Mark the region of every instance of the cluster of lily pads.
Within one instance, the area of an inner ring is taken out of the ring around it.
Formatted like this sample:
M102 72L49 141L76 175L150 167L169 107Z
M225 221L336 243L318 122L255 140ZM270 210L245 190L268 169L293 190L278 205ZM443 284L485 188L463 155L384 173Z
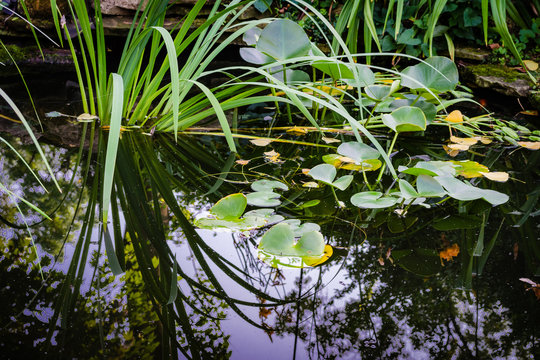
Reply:
M280 194L273 191L277 189L287 191L289 186L279 181L262 179L252 183L251 187L254 191L246 194L238 193L229 195L219 200L210 210L210 215L195 220L195 225L202 229L225 229L244 232L270 226L272 227L264 233L258 247L258 255L260 259L272 266L302 267L319 265L326 261L332 254L332 247L325 244L324 238L320 231L320 226L316 224L307 222L302 224L300 220L294 219L286 219L280 215L275 213L273 207L280 205ZM264 207L246 212L247 205Z

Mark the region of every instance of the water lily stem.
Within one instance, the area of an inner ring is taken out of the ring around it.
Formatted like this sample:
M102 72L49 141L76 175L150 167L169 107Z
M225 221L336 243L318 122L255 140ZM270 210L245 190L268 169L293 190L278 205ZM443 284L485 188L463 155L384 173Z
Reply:
M394 136L388 151L387 154L388 158L389 157L392 152L397 139L399 133L397 131ZM375 185L379 184L386 167L386 163L384 161L376 181Z
M421 95L422 94L418 94L414 101L412 102L410 106L414 106L419 99L420 99Z

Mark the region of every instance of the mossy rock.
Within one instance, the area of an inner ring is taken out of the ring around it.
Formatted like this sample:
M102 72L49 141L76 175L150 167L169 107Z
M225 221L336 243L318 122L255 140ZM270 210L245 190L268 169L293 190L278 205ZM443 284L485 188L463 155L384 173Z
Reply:
M509 68L505 66L488 64L480 65L469 65L462 69L462 78L465 83L473 87L487 88L498 92L504 95L514 97L527 97L531 91L534 85L527 74L521 73L514 69Z

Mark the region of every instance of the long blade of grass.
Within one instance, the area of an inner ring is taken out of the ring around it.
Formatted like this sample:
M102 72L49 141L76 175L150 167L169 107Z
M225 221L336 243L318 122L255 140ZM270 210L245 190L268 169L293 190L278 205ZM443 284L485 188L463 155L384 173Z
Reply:
M112 187L120 133L121 122L122 118L123 96L123 81L120 75L114 73L111 74L112 82L112 100L111 104L112 108L110 120L110 126L108 139L103 177L103 191L102 196L103 216L102 220L105 227L108 220L108 214L111 198Z
M163 38L167 51L167 57L166 62L168 59L170 69L171 77L171 93L173 118L174 130L176 135L178 128L178 116L180 100L180 83L178 75L178 68L177 55L175 45L173 40L171 36L168 31L161 27L152 27L160 33ZM166 106L166 108L170 108L170 106Z
M429 56L432 56L432 49L434 30L440 16L446 4L447 0L436 0L431 13L430 14L428 20L428 27L424 37L424 43L429 42Z

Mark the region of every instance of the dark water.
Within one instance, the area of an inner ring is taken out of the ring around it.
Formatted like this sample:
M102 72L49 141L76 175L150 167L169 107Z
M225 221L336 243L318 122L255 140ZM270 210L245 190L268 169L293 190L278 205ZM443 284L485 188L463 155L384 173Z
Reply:
M300 172L319 163L328 149L280 143L258 148L246 140L239 140L239 154L231 159L224 141L214 136L182 137L176 145L169 136L141 137L150 144L175 180L175 196L189 221L204 215L214 203L227 194L250 191L249 184L260 177L285 181L291 189L281 198L291 200L275 210L285 217L318 224L326 242L334 247L334 255L328 262L313 268L273 268L257 258L257 245L266 229L243 232L196 230L201 242L195 242L184 224L165 209L163 213L165 239L179 266L179 285L191 334L176 323L178 345L197 350L202 358L263 359L530 359L539 358L540 303L531 286L520 277L538 283L540 274L538 153L504 145L477 150L495 161L491 168L510 172L512 179L505 184L480 182L481 186L509 194L510 202L493 208L483 200L461 203L451 200L429 208L411 207L406 215L383 209L375 214L352 206L347 200L353 192L337 192L337 197L349 204L341 210L328 186L313 190L300 185L311 180ZM88 246L89 257L81 264L80 295L73 298L74 313L51 324L59 293L80 287L62 288L77 247L92 189L75 168L77 148L44 145L45 152L63 189L73 178L74 190L86 188L82 193L70 192L62 203L32 146L18 144L17 137L3 135L33 167L50 193L45 193L11 149L1 145L0 182L10 191L54 215L51 222L6 193L0 190L1 217L0 232L0 359L55 358L132 358L187 357L183 352L168 354L165 320L156 316L166 304L153 302L150 288L136 260L136 249L125 239L125 274L113 277L105 255L103 242L98 235L99 221L88 224L96 229ZM411 156L441 153L440 144L411 141L403 145L395 160L406 162ZM440 220L460 214L471 221L441 229ZM481 256L473 256L473 247L482 235L484 245ZM274 132L274 136L312 142L316 137L294 137ZM297 205L310 200L321 200L317 206L301 209ZM281 154L274 163L263 153L272 150ZM396 261L398 252L410 251L408 261ZM460 248L454 257L442 258L452 246ZM187 278L215 292L207 294ZM120 211L121 234L127 223ZM247 117L243 120L246 127L254 125ZM156 261L147 266L159 272ZM43 275L36 264L36 249ZM234 160L251 160L246 166ZM22 225L31 223L30 234ZM17 210L15 204L20 204L24 218ZM169 152L171 144L180 152ZM51 105L45 111L60 110ZM123 140L139 137L127 134ZM171 154L183 155L172 161Z

